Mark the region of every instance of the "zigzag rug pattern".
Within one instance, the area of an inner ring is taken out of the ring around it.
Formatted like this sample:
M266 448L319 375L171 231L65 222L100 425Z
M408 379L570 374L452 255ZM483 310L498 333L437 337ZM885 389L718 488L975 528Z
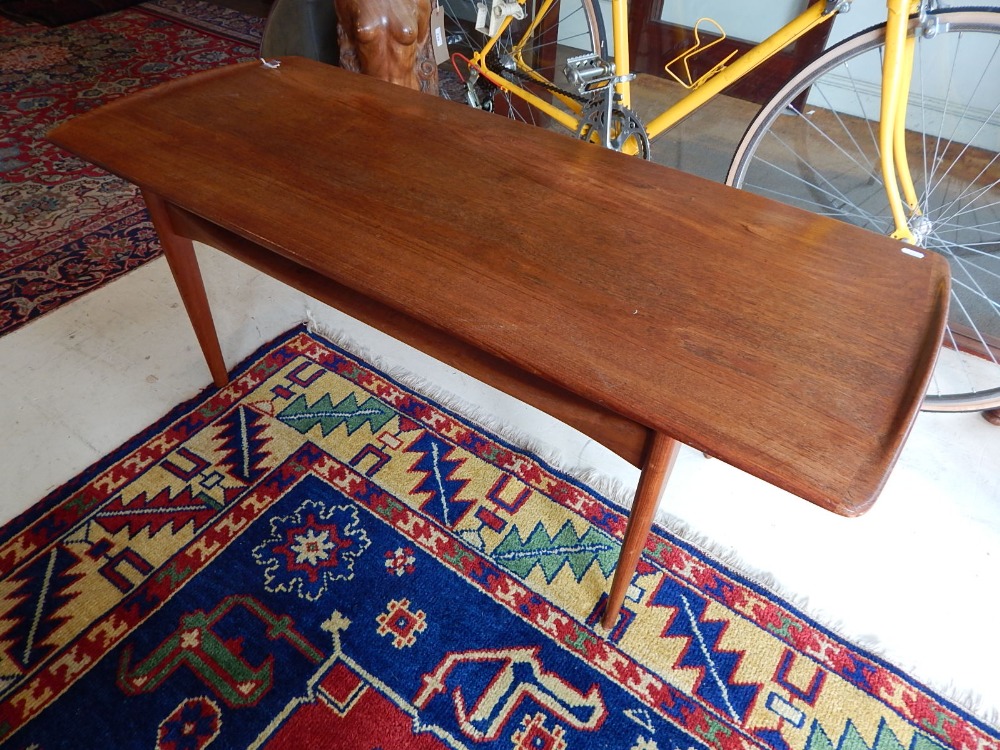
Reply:
M392 379L334 344L299 328L259 351L236 370L230 386L207 390L3 529L0 546L0 741L14 747L217 748L544 748L860 750L988 750L1000 747L996 732L875 657L848 645L785 603L661 528L651 535L620 621L609 633L598 622L626 520L622 510L578 481Z
M0 110L0 334L7 333L158 256L160 246L135 187L71 156L45 141L45 134L58 123L120 96L176 78L255 57L263 21L198 0L163 0L55 28L20 25L0 17L0 89L5 104Z

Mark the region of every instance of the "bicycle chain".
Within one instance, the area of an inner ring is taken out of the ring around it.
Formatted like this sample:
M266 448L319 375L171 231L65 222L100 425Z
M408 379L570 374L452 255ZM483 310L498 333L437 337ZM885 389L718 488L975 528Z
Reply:
M500 71L500 75L510 80L507 74L526 82L533 83L549 91L572 99L584 105L584 114L592 104L597 103L598 95L602 93L602 89L593 92L591 96L587 97L564 90L545 80L539 80L517 69L512 70L498 64L494 69ZM645 129L635 113L627 108L616 105L616 110L625 116L631 118L633 122L639 126L645 139L645 149L643 158L648 159L650 158L648 137L645 136ZM495 50L489 55L493 58L490 63L499 63L499 56ZM581 120L581 128L586 124L586 115ZM580 132L576 135L580 138Z
M525 82L532 83L541 87L549 91L572 99L582 104L590 103L594 97L586 97L564 90L553 84L545 80L540 80L520 70L516 69L512 70L502 65L497 64L494 70L499 70L502 77L513 76ZM490 61L492 63L499 63L499 56L495 51L490 55L498 58Z

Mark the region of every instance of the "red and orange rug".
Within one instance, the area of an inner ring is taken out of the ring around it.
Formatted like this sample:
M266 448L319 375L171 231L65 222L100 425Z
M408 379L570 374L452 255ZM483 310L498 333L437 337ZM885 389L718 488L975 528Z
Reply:
M263 20L197 0L161 0L56 28L20 24L0 17L0 196L0 334L10 332L31 320L98 287L158 255L159 245L135 187L71 156L43 140L47 131L62 121L125 94L198 71L256 57Z
M998 732L873 655L847 643L765 589L660 528L651 535L619 623L609 633L598 624L626 520L623 510L584 484L400 383L320 337L297 328L238 367L230 385L194 398L2 530L0 546L0 744L16 748L338 748L396 750L430 748L677 750L919 750L1000 748Z

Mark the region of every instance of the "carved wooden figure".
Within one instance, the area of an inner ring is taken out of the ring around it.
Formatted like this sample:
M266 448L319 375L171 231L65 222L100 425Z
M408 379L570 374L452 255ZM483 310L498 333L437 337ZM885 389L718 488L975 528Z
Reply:
M430 34L431 0L334 0L337 16L341 67L429 93L438 94L438 80Z

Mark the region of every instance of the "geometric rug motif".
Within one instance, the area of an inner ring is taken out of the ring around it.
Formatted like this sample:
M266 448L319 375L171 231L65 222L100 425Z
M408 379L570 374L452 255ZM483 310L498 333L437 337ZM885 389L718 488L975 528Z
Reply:
M0 336L158 256L159 244L135 187L49 144L44 137L55 125L118 97L186 75L256 57L263 20L197 0L162 0L57 28L21 25L0 17L0 239Z
M625 512L591 488L392 378L321 337L298 327L236 367L229 386L205 390L4 528L0 541L0 741L15 748L423 748L694 750L997 750L998 732L875 656L852 646L776 596L660 527L652 531L617 626L607 631L598 624L626 522Z

